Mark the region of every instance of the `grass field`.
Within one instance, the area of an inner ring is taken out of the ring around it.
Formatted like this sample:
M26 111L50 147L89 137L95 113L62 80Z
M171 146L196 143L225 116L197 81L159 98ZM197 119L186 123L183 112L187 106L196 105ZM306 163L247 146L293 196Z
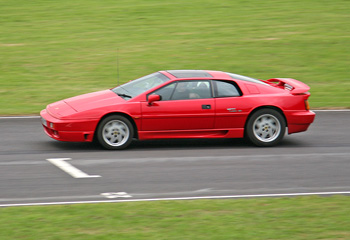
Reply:
M350 239L350 205L349 196L317 197L312 197L220 200L173 201L102 204L57 206L45 207L34 207L0 208L0 239L5 240L21 239L26 240L55 240L62 239L79 240L142 239L158 240L199 239L219 239L226 240L231 239L250 240L273 239L277 240L326 239Z
M23 0L14 1L0 0L0 115L36 114L49 103L79 94L114 87L117 83L116 53L119 48L120 70L120 83L160 70L173 69L206 69L228 71L263 79L274 77L291 77L305 82L311 86L311 108L329 107L350 108L349 48L350 44L349 16L350 6L348 0L307 0L238 1L226 0L217 1L205 0L175 0L171 1L149 0L145 1L137 0L102 1L84 0L67 1Z

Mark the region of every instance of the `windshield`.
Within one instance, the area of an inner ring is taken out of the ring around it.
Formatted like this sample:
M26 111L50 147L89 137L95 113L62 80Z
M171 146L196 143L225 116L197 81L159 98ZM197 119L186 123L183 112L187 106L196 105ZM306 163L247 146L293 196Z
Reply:
M158 72L140 78L129 82L112 89L112 91L121 97L127 100L137 96L142 93L155 87L169 80L169 78L162 74Z

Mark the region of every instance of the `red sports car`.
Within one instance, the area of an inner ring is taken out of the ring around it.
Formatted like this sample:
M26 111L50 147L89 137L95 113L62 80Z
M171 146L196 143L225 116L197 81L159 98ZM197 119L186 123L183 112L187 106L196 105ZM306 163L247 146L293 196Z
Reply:
M236 74L218 71L190 70L171 70L157 72L129 82L111 89L78 96L49 104L41 113L42 124L47 135L57 140L63 141L86 142L97 141L106 149L124 149L130 144L133 138L141 140L152 139L177 138L247 138L254 144L258 146L273 146L280 142L284 136L286 131L290 134L298 132L306 131L315 118L315 113L309 110L308 99L310 95L308 86L300 81L288 78L275 78L264 81Z

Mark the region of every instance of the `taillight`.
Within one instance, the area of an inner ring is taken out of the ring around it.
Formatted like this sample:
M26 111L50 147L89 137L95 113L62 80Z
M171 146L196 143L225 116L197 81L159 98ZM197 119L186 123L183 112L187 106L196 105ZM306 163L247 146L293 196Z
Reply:
M305 100L305 106L306 110L310 110L310 108L308 100Z

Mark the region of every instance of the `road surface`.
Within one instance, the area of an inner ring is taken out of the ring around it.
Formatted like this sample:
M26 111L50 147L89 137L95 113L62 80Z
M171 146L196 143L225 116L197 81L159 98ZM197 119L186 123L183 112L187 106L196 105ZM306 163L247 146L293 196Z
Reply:
M221 198L295 195L302 194L350 194L350 126L348 122L350 118L350 111L318 111L315 121L307 132L286 136L281 145L271 148L258 148L241 139L181 140L134 141L130 148L120 151L111 151L105 150L91 143L69 143L52 140L44 134L39 118L0 118L0 206L13 206L31 204L57 204L86 202L129 201L175 199Z

